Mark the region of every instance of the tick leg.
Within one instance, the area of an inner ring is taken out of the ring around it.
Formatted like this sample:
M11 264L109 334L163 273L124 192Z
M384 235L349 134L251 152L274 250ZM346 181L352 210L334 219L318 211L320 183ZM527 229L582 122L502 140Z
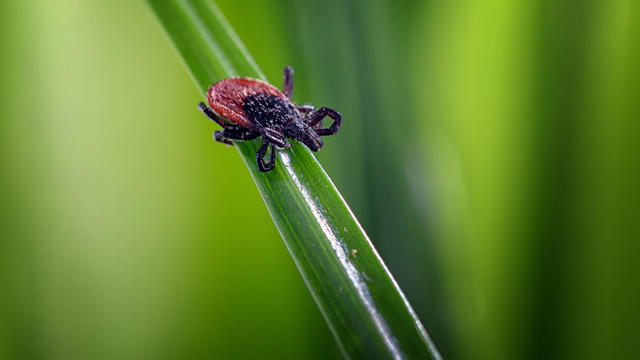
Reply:
M305 104L303 105L301 105L297 106L297 109L301 112L305 114L306 114L313 111L315 109L313 105Z
M286 66L283 71L284 75L284 79L283 92L287 97L287 98L291 99L293 88L293 76L294 72L292 67L290 66Z
M275 154L275 150L272 144L269 143L268 140L263 138L263 144L256 153L256 157L258 169L262 172L266 172L272 170L275 166L275 160L276 162ZM271 145L271 152L269 161L266 165L264 162L264 158L266 154L267 150Z
M251 140L261 135L260 134L250 130L246 129L227 129L223 130L218 130L214 132L214 138L216 141L231 145L234 145L229 139L236 140L240 140L242 141Z
M208 117L212 120L217 123L222 127L226 129L238 129L238 127L227 123L217 116L207 105L202 102L201 101L198 105L199 109Z
M217 130L215 131L214 132L214 140L228 145L235 145L230 140L224 137L224 131L222 130Z
M278 147L283 148L289 147L291 146L289 142L285 139L283 135L277 131L269 128L265 128L262 135L264 140L267 140L274 145Z
M322 107L317 110L307 115L306 121L307 125L315 129L317 134L321 136L333 135L338 132L339 127L341 126L342 120L342 115L338 112L332 109L324 107ZM335 120L329 128L322 128L318 129L316 125L321 124L321 120L327 116Z

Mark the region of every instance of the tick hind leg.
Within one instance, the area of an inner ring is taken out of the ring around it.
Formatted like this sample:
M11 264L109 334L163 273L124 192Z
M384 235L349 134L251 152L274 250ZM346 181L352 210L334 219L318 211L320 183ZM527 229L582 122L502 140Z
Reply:
M338 132L342 122L342 115L338 112L332 109L324 107L322 107L317 110L307 115L306 124L316 130L317 135L324 136L332 135ZM317 128L322 126L322 119L327 116L334 120L332 124L329 128Z
M276 159L275 154L275 150L274 146L265 139L263 139L263 145L259 149L256 154L256 158L257 164L259 171L263 172L267 172L273 169L275 166ZM268 163L264 163L264 159L267 151L269 147L271 147L271 151Z
M293 76L294 72L292 67L290 66L286 66L283 71L284 83L283 88L283 92L286 96L287 98L291 99L292 95L293 87Z
M228 128L224 130L218 130L214 132L214 138L216 141L224 143L230 145L234 144L229 140L238 140L243 141L255 139L256 137L260 136L260 134L251 130L242 128Z
M237 126L231 125L227 123L217 116L207 105L202 102L201 101L198 105L199 109L209 118L220 125L222 127L226 129L230 128L233 129L237 128Z

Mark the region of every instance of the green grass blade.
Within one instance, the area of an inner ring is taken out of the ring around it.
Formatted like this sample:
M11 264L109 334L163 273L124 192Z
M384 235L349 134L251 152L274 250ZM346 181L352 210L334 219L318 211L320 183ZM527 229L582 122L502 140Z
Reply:
M345 355L354 358L436 358L440 357L414 312L349 208L329 178L310 151L294 141L291 148L279 151L276 168L268 173L260 173L256 166L255 155L260 142L256 140L249 142L237 142L236 146L255 182L272 218L313 296ZM247 76L267 80L216 6L207 0L148 0L150 5L173 42L203 95L211 84L220 79L233 76Z

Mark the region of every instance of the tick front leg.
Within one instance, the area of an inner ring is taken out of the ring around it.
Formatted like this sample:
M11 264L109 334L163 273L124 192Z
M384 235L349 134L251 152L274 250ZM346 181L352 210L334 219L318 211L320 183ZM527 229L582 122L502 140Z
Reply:
M261 135L260 134L247 129L227 129L223 130L218 130L214 132L214 138L216 141L224 143L229 145L233 145L230 139L234 140L238 140L242 141L251 140Z
M307 115L306 124L316 130L316 133L321 136L333 135L333 134L337 133L342 122L342 115L338 112L332 109L324 107L322 107L314 112ZM321 120L327 116L335 120L329 128L323 128L317 129L316 125L321 124Z
M220 125L222 127L226 129L234 129L238 126L234 126L227 123L217 116L207 105L202 102L201 101L198 105L199 109L209 118Z
M275 130L266 127L263 131L262 136L264 141L267 141L276 146L280 148L284 148L292 146L290 144L281 133Z
M272 144L270 144L267 140L263 138L263 145L259 149L256 154L256 158L257 164L259 171L263 172L267 172L271 170L275 167L276 158L275 157L275 150ZM265 164L264 158L269 147L271 147L271 151L270 155L269 162Z
M286 96L287 98L291 99L292 95L293 87L293 76L294 72L292 67L290 66L286 66L283 71L284 79L283 92Z

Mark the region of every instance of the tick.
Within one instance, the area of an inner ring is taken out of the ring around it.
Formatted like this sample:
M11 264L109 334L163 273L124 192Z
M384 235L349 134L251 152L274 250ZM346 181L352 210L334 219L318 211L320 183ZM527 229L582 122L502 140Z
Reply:
M293 88L293 68L288 66L284 68L284 80L283 91L268 83L256 79L246 78L231 78L222 80L212 85L207 92L208 106L201 102L198 104L200 111L224 128L214 132L214 140L233 146L232 140L244 141L262 137L262 145L257 152L256 157L258 169L263 172L271 171L275 166L276 157L274 147L281 149L292 146L286 138L298 140L315 152L325 146L321 136L333 135L337 132L342 122L342 114L332 109L324 107L316 109L311 105L296 105L291 99ZM334 120L330 127L323 128L322 120L327 116ZM271 146L269 161L265 164L265 156Z

